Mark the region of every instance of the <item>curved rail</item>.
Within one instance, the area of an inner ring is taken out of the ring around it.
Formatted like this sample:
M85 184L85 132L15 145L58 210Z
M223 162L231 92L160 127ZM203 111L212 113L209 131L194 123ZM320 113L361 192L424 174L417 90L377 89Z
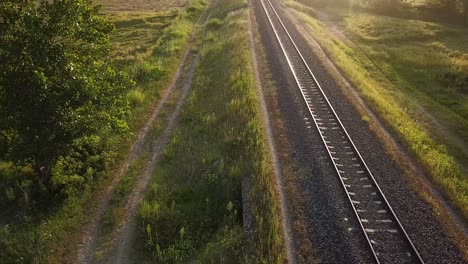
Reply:
M270 25L281 48L316 127L326 148L328 154L340 179L340 181L371 251L377 263L387 262L392 263L424 263L424 262L374 177L323 90L285 26L272 3L268 0L268 6L265 5L264 0L260 0ZM269 5L287 38L283 41L268 10ZM391 248L397 251L383 254L382 239L385 247L393 243ZM370 184L358 185L359 181L364 182L370 180ZM384 226L386 229L369 228L373 225L380 227ZM368 219L363 218L367 215L373 221L372 225ZM410 250L405 252L397 252L406 248ZM379 219L383 214L388 219ZM287 52L288 44L292 51ZM360 196L361 200L352 199ZM349 183L354 182L358 188ZM395 226L398 230L390 228Z

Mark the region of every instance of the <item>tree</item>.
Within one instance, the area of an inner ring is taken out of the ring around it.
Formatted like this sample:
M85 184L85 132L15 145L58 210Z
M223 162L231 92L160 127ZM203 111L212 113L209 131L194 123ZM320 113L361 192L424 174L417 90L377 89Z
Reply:
M126 99L125 94L130 82L114 69L108 58L109 50L109 33L115 28L100 13L100 9L92 4L92 0L57 0L49 1L23 0L3 0L0 6L0 159L11 161L19 165L30 164L40 177L47 181L50 177L50 171L60 158L67 154L81 139L93 137L103 130L125 130Z

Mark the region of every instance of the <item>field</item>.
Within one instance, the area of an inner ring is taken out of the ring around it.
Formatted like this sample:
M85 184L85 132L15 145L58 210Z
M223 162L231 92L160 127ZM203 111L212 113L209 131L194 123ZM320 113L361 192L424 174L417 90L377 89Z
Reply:
M179 11L172 10L152 13L128 12L114 13L108 14L110 20L114 22L116 26L116 30L111 36L112 47L111 54L113 59L120 69L128 73L137 84L135 89L128 93L128 99L133 108L132 114L130 120L136 123L141 122L140 118L145 118L140 113L158 98L162 88L165 88L179 64L183 53L188 46L188 41L194 24L197 17L193 15L182 18ZM200 10L201 6L193 5ZM177 58L172 56L177 53Z
M422 163L437 184L456 206L464 217L468 217L468 184L466 162L468 154L468 74L468 30L461 28L436 23L390 17L361 12L354 10L332 9L320 10L289 2L288 5L295 10L326 52L380 116Z

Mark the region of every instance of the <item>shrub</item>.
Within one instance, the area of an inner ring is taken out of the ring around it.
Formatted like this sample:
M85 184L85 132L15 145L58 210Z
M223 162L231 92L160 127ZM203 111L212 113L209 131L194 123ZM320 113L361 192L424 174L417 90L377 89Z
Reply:
M439 78L440 81L444 84L456 89L459 92L466 94L468 94L468 72L463 70L461 67L453 66L454 67L447 68L445 72L443 72Z
M137 107L143 104L145 97L145 95L139 90L133 90L126 94L126 96L127 100L130 106L133 108Z
M91 181L98 178L103 175L111 158L111 153L108 149L106 140L98 136L94 135L81 138L74 141L68 152L60 157L55 165L52 169L52 183L53 189L68 194L76 194L82 190Z
M34 199L43 194L44 189L44 185L34 174L31 168L26 166L25 167L17 166L11 163L0 162L0 205L2 208L15 206L19 209L26 210L34 203Z
M166 69L160 64L158 63L144 63L139 67L138 66L137 71L135 75L135 81L140 84L143 84L152 81L156 81L161 80L165 78L167 73Z

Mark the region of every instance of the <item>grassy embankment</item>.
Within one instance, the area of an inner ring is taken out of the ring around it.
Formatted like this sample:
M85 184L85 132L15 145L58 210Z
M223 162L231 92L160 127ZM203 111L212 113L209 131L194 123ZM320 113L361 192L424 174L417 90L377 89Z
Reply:
M122 12L108 13L109 18L116 24L116 31L111 35L112 49L112 57L120 69L127 73L136 83L135 88L128 94L127 98L130 104L130 114L127 119L131 130L135 132L142 126L154 103L158 98L160 94L169 83L177 68L188 45L190 36L195 22L204 8L205 3L201 1L195 1L185 10L180 9L154 13L140 12ZM115 153L110 164L105 172L107 176L95 182L84 190L79 196L72 196L63 202L47 211L35 212L22 212L19 219L15 218L15 223L0 227L0 259L6 263L61 263L63 257L67 256L71 247L63 246L68 244L64 241L73 241L80 227L86 220L83 213L88 204L93 204L94 199L109 183L117 172L119 165L124 159L135 137L135 133L125 138L115 136L109 140L111 152ZM135 166L139 167L145 157L144 152ZM124 185L128 185L132 182L126 179ZM133 174L134 168L128 173Z
M456 206L464 217L468 219L468 181L466 168L468 129L468 62L468 30L458 28L450 28L441 24L411 20L333 9L319 11L295 2L288 2L289 7L295 9L319 43L362 95L423 164L436 184L441 187L446 195ZM326 12L328 18L324 18L318 12ZM338 25L337 30L330 29L331 25Z
M178 124L156 170L151 188L139 209L139 242L136 246L135 262L154 261L161 263L179 263L183 262L206 263L284 263L284 258L279 220L277 214L272 170L268 164L268 157L254 82L249 49L247 4L243 1L219 0L207 27L206 36L190 93ZM252 209L255 220L255 230L250 240L244 233L242 223L242 177L252 177Z

